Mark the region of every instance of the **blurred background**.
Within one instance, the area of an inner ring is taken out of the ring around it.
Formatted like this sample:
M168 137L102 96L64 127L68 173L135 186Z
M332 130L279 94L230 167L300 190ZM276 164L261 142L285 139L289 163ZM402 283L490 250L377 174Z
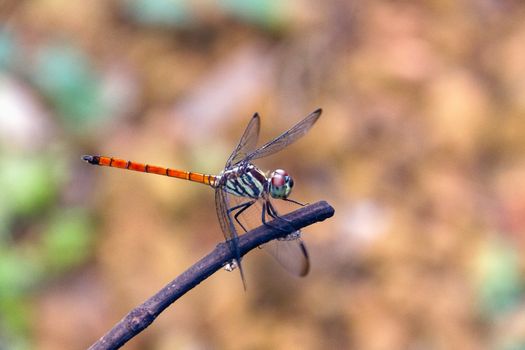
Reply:
M513 0L394 2L235 0L214 1L164 0L25 1L0 0L0 335L0 349L78 349L88 347L126 314L224 240L215 215L213 191L205 186L163 177L90 166L79 160L82 154L98 154L207 173L219 173L254 111L262 115L261 143L279 134L319 106L325 110L320 120L305 138L282 152L257 163L264 169L285 168L295 177L294 200L311 203L323 198L336 207L335 217L305 229L304 238L311 254L312 272L302 280L289 275L263 251L253 251L244 260L249 291L244 292L238 274L219 271L165 311L150 327L127 344L126 349L513 349L525 349L525 155L525 3Z

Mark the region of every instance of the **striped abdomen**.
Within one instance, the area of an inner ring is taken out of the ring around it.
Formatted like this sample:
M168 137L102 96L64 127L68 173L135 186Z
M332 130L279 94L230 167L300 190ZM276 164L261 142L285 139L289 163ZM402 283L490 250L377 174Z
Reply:
M227 192L237 196L243 197L258 198L262 196L267 180L263 172L250 163L247 167L238 167L228 170L221 174L220 186Z
M82 157L83 160L91 164L103 166L113 167L141 172L150 173L187 180L213 186L216 184L217 176L172 169L158 166L139 163L116 158L111 157L86 155Z

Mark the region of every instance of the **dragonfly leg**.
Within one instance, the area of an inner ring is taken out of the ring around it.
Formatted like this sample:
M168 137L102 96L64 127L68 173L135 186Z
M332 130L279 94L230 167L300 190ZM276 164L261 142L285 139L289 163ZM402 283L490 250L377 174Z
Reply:
M304 204L300 202L287 198L285 198L282 200L296 204L303 207L309 204L309 203Z
M253 200L251 201L245 202L233 207L227 210L230 213L236 210L238 210L237 211L234 216L234 218L244 231L247 232L247 230L244 226L239 220L238 217L241 213L247 209L256 202Z
M275 219L280 219L290 224L292 223L288 220L284 218L279 215L274 207L271 203L272 202L268 202L268 208L267 206L268 212L268 213L271 217Z
M278 219L287 223L289 227L291 227L292 231L293 231L297 230L293 226L290 221L278 215L275 209L272 204L268 201L263 202L262 220L263 224L283 232L287 232L290 230L285 230L276 226L274 226L267 222L266 219L265 214L267 213L270 217L274 219Z
M279 215L276 210L273 206L271 202L269 202L267 207L268 215L273 218L276 219L283 221L291 228L292 232L285 236L286 237L279 238L279 240L295 240L300 239L300 231L296 229L293 225L291 221ZM305 251L306 247L303 247L304 252Z

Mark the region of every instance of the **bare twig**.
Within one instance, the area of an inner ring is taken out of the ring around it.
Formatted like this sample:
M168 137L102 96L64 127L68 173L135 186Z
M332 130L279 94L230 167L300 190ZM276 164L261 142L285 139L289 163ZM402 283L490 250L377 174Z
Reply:
M213 251L172 281L153 296L130 312L107 333L89 348L90 350L113 349L118 349L129 340L151 324L158 315L172 303L234 258L234 256L226 243L220 243ZM271 223L279 229L261 226L239 237L239 246L241 255L244 255L251 250L269 241L287 235L290 225L278 220ZM334 215L334 210L325 200L306 206L284 216L295 228L299 229L330 217Z

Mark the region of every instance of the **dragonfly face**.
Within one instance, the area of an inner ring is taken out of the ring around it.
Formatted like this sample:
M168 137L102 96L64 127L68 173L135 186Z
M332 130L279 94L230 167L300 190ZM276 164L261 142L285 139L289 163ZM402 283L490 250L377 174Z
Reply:
M281 169L277 169L271 173L269 180L269 190L270 194L273 198L280 199L286 199L291 193L294 184L293 179L289 176L287 172Z

